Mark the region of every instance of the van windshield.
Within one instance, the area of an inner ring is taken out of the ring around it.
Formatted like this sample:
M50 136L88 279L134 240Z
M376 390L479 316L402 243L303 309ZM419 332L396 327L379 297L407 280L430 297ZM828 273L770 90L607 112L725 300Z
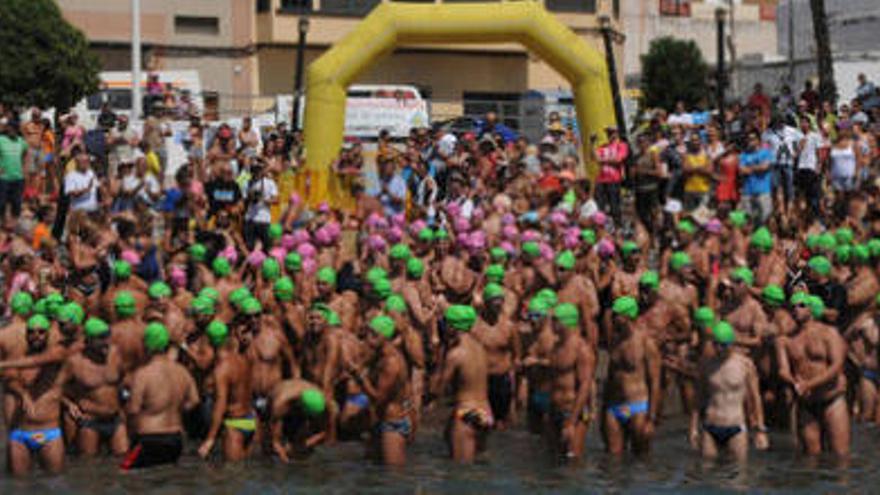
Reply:
M94 94L87 98L87 106L89 111L97 111L101 109L101 105L105 101L109 102L110 108L115 111L118 110L131 110L132 104L131 89L107 89Z

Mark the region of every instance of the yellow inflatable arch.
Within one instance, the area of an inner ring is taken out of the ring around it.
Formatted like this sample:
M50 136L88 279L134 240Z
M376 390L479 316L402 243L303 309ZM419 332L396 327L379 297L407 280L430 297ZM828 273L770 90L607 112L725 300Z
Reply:
M351 201L330 168L339 152L343 137L347 88L363 70L401 44L518 42L542 58L571 83L585 158L590 156L589 136L608 125L616 125L604 56L546 11L540 3L532 1L452 4L381 3L355 29L309 66L307 76L305 118L306 174L309 184L300 188L312 207L324 201L335 207L351 207Z

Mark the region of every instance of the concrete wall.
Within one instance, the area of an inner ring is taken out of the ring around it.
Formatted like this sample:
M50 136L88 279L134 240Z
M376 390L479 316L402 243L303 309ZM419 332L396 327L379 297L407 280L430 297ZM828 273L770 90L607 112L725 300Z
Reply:
M880 47L880 0L825 0L826 9L829 19L829 26L832 48L835 53L875 51ZM789 56L789 13L792 6L794 14L794 36L795 58L812 57L815 53L815 42L812 23L812 13L809 0L782 0L778 9L777 20L779 46L778 55Z

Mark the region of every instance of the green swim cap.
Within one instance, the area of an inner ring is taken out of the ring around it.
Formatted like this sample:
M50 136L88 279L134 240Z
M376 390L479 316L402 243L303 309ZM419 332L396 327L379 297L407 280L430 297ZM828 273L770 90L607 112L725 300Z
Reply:
M639 316L639 308L637 300L633 297L629 296L622 296L614 300L612 307L612 313L622 315L634 320Z
M754 276L752 271L747 267L738 267L732 271L730 278L735 281L741 281L746 285L750 287L754 284Z
M494 264L488 266L485 273L486 279L491 282L502 283L504 279L505 275L505 270L503 266L499 264Z
M82 307L78 304L74 302L68 302L59 309L57 315L57 320L62 323L68 323L77 325L81 324L85 317L85 313Z
M808 262L808 267L817 274L821 276L826 276L830 273L831 269L831 264L829 260L824 256L813 256Z
M242 286L237 288L230 292L228 296L228 300L232 305L236 307L240 307L241 303L246 299L252 296L248 288Z
M732 326L728 322L721 320L712 327L712 334L715 341L720 344L727 345L733 344L736 340L736 336Z
M388 297L392 291L390 280L382 278L375 281L371 284L372 290L379 298L384 299Z
M46 306L46 310L47 316L54 318L57 317L57 312L65 302L64 297L59 293L54 292L49 294L44 298Z
M303 391L301 395L300 400L303 410L308 416L317 416L323 413L326 409L326 402L323 393L316 389L311 388Z
M128 291L119 291L114 298L114 305L117 315L123 317L133 316L136 312L136 301L132 293Z
M387 278L387 272L383 268L379 267L373 267L366 272L365 279L367 282L372 283L377 280Z
M825 232L819 236L817 244L819 249L825 251L830 252L836 247L837 243L835 236L829 232Z
M407 311L407 307L406 303L404 299L401 295L397 294L391 294L385 301L385 310L389 312L398 313L403 313Z
M872 258L880 257L880 238L873 238L867 242L867 246L869 249Z
M215 307L214 300L203 295L199 295L191 300L189 308L191 312L197 315L213 316L215 312Z
M296 252L291 252L286 255L284 260L284 264L286 269L291 272L299 272L302 268L302 258L300 254Z
M435 235L433 230L429 226L421 229L418 233L418 240L424 242L428 243L433 242Z
M205 297L209 299L214 303L218 302L220 299L220 294L218 290L212 287L204 287L197 295L201 297Z
M582 229L580 234L581 240L591 246L596 243L596 235L594 229Z
M229 332L226 324L218 320L213 320L207 325L205 333L210 343L213 347L222 347L227 341Z
M416 257L412 257L407 261L406 268L407 273L410 278L417 279L421 278L424 272L424 264L420 259Z
M800 291L794 293L790 298L790 304L793 306L800 304L806 303L809 296L807 292Z
M669 264L670 268L674 271L679 271L685 267L691 265L692 263L690 256L685 252L681 251L677 251L670 256Z
M448 325L457 331L466 332L470 331L474 324L477 318L477 314L473 307L466 305L450 305L445 312L445 318Z
M47 330L50 328L50 321L45 316L37 314L30 317L27 321L26 326L27 330L34 330L38 329Z
M443 228L440 228L435 231L434 238L437 241L445 240L449 239L449 235L447 230Z
M121 280L125 280L131 277L131 265L127 262L122 260L114 262L113 267L113 271L116 278Z
M10 301L10 304L13 314L20 316L26 316L30 314L33 308L34 303L32 297L28 292L19 291L14 293Z
M272 223L269 227L268 231L268 235L271 240L275 241L281 238L283 234L283 230L282 226L278 223Z
M805 243L808 249L812 252L816 252L819 244L819 235L815 234L811 234L807 236Z
M531 257L536 257L540 256L540 249L537 243L532 241L529 241L522 244L522 252L527 255Z
M83 328L85 336L88 338L93 338L100 337L110 332L108 324L99 318L91 317L86 322Z
M859 244L853 247L852 254L854 259L857 264L869 264L871 256L870 251L867 245L863 244Z
M276 280L273 289L274 296L281 301L288 302L294 299L294 282L290 278L285 276Z
M331 286L335 286L337 281L337 275L335 270L328 266L326 266L319 269L316 276L318 281L323 282Z
M754 247L765 253L769 252L772 250L774 243L773 237L769 230L765 227L761 227L754 232L750 240L750 246Z
M576 306L570 303L561 303L553 309L553 317L557 320L566 328L573 329L577 329L579 325L579 312Z
M835 233L835 237L838 244L852 245L854 239L854 233L851 228L845 227L840 227Z
M571 270L575 267L576 259L572 251L566 250L561 252L556 256L555 263L557 267L563 270L567 271Z
M806 303L810 309L812 315L814 319L820 319L824 315L825 309L825 305L823 300L819 297L815 295L811 295L806 298Z
M527 311L529 314L533 314L542 316L546 316L552 307L545 298L541 298L536 296L531 299L528 304Z
M203 262L207 254L207 249L204 245L200 243L196 243L191 246L188 251L189 255L194 261L199 262Z
M47 302L45 298L40 298L42 299L37 300L32 309L33 313L42 315L47 316L48 314L47 306Z
M728 218L732 226L736 228L741 228L745 226L748 222L748 218L747 213L741 210L734 210L728 214Z
M172 291L169 285L164 282L158 281L160 282L155 282L149 286L148 292L148 296L153 300L160 299L165 297L169 297L172 295Z
M694 234L696 231L696 226L689 220L685 219L680 221L677 226L677 230L689 234Z
M411 253L409 248L406 244L402 243L397 243L390 249L389 253L389 257L393 260L406 260L411 257Z
M250 316L259 315L262 311L262 306L260 302L255 297L249 297L242 302L240 311L244 314Z
M786 298L784 290L780 286L773 284L765 286L762 292L762 299L769 305L773 307L778 307L785 304Z
M224 257L219 256L213 259L212 266L212 270L214 274L218 277L225 277L229 275L231 271L231 267L229 261Z
M491 282L484 287L483 294L483 299L487 301L494 298L504 298L505 295L503 287L497 283Z
M369 326L373 331L387 339L393 338L395 331L395 324L393 319L385 315L380 315L375 317L370 321Z
M715 321L715 313L710 307L706 306L702 306L695 310L693 318L699 328L706 329L711 328Z
M152 322L146 326L144 334L144 345L146 350L153 353L162 352L166 350L168 346L170 338L167 329L162 323L156 322Z
M643 273L639 279L639 285L642 286L647 287L656 292L659 288L660 280L659 276L657 272L652 270L648 270Z
M281 268L279 263L275 258L269 257L264 260L261 267L261 270L263 278L269 281L273 281L277 279L281 276Z
M490 251L490 255L492 260L496 262L504 262L507 258L507 252L503 248L499 247L493 247Z
M545 288L540 290L536 293L535 297L543 299L551 306L549 307L555 307L558 303L558 297L555 291L549 288Z
M835 261L840 264L848 264L852 256L852 252L853 250L851 246L846 244L842 245L838 245L835 251Z
M638 246L636 242L632 241L624 241L621 247L621 251L623 258L627 258L631 255L640 251Z
M324 318L326 323L330 326L337 326L341 325L341 320L336 312L332 310L329 306L323 303L316 303L312 305L311 310L320 313Z

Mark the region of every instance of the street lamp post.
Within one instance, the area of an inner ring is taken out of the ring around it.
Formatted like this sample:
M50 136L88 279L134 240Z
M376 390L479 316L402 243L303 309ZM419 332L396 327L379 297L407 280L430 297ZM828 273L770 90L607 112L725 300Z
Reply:
M309 17L301 12L299 17L298 28L299 39L297 47L297 59L295 73L295 78L294 97L292 115L292 124L291 129L295 130L300 128L300 121L299 117L303 83L305 48L306 40L310 22Z
M131 75L132 81L131 92L132 98L131 102L132 106L131 117L132 121L139 119L142 111L141 70L141 35L140 12L140 0L131 0L132 15L131 22L131 53L132 71Z
M724 9L719 8L715 10L717 38L717 51L716 78L716 102L718 107L719 113L723 117L725 94L726 79L725 74L725 57L724 38L725 16L726 14Z
M615 117L617 122L618 132L621 139L628 142L628 136L617 74L616 65L613 48L613 37L619 36L611 25L610 17L606 15L599 16L600 28L603 38L610 85L614 102Z

